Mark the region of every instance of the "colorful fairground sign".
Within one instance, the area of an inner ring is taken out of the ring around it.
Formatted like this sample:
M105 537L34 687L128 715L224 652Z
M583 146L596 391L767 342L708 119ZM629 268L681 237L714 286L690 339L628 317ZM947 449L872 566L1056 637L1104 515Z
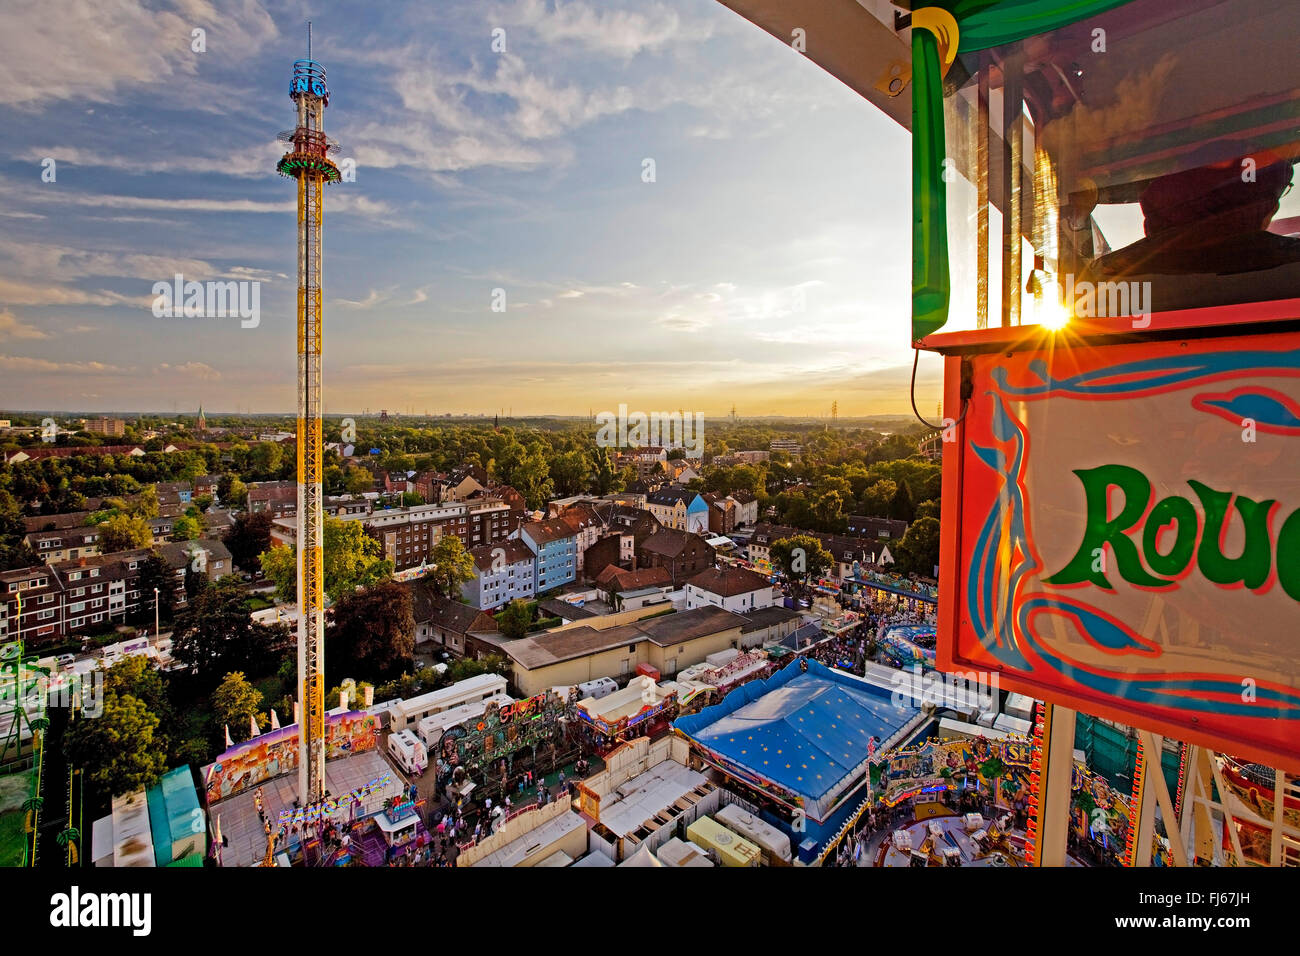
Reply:
M1293 58L1269 56L1274 32L1292 33L1294 13L1266 0L1171 5L1165 0L939 0L898 18L912 42L913 232L912 343L945 356L944 399L940 422L944 466L938 652L939 669L999 670L1003 686L1070 708L1289 770L1300 771L1300 670L1295 665L1300 596L1300 217L1291 188L1300 145L1294 116L1300 69ZM1211 49L1226 86L1205 77L1205 56Z
M1300 674L1295 667L1294 625L1300 615L1300 333L1261 336L1185 337L1074 348L1045 346L951 357L950 401L957 407L963 373L973 386L958 442L945 458L945 500L959 504L945 515L938 657L940 668L998 670L1006 686L1053 702L1287 768L1300 768Z

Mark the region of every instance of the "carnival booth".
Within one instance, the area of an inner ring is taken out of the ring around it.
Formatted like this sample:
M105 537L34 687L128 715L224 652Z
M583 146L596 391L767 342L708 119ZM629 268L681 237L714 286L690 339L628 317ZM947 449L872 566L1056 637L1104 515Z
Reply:
M732 786L760 809L759 817L799 841L799 856L805 863L817 860L821 847L833 838L866 797L868 763L877 740L889 740L922 721L919 709L905 700L896 700L890 688L878 687L812 660L798 659L765 680L751 681L732 691L721 702L674 722L674 729L689 740L697 756L729 776Z
M635 678L623 689L599 698L589 697L579 701L575 707L579 726L585 728L591 740L599 746L605 748L616 746L630 737L643 735L651 726L670 719L676 714L678 698L678 685L673 682L656 683L652 677L642 675Z

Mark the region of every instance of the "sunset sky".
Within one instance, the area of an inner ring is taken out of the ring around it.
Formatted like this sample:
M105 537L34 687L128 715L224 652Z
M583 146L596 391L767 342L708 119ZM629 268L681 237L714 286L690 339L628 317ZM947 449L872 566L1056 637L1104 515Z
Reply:
M21 0L8 6L0 43L0 409L290 411L294 408L295 190L273 170L284 148L274 137L295 124L288 88L293 59L305 56L305 19L314 20L314 55L327 69L332 96L325 127L356 165L356 181L328 188L325 227L326 413L372 410L580 414L618 407L766 414L827 414L834 400L842 417L908 410L909 144L907 133L807 59L711 0L261 4L253 0L177 0L146 10L126 0L81 4ZM246 279L262 282L260 325L241 329L238 318L155 318L151 288L179 273L192 280ZM923 411L936 406L939 360L926 355L917 399ZM505 290L506 312L491 311L493 289ZM506 53L491 50L495 28L505 30ZM191 50L194 28L205 30L205 52ZM654 159L656 182L642 181L645 159ZM41 181L46 158L54 159L55 182Z

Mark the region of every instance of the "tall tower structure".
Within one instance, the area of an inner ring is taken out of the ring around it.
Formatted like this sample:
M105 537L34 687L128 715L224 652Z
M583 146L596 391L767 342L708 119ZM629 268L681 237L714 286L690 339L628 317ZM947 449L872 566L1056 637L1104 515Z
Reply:
M290 93L297 112L297 128L279 135L291 147L276 166L280 175L297 180L298 268L297 327L297 476L297 583L299 603L298 644L298 671L300 714L299 800L305 805L323 800L325 787L325 717L323 671L324 638L323 615L322 385L322 249L324 184L340 181L340 172L327 153L338 148L323 132L323 114L329 100L325 68L311 58L311 35L308 23L308 57L294 62Z

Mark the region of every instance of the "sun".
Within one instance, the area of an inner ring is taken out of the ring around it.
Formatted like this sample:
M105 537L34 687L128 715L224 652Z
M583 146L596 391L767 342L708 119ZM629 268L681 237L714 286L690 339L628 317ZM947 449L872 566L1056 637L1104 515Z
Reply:
M1051 297L1045 297L1036 302L1035 309L1035 316L1042 327L1052 331L1059 331L1067 326L1072 316L1068 310L1058 301Z

